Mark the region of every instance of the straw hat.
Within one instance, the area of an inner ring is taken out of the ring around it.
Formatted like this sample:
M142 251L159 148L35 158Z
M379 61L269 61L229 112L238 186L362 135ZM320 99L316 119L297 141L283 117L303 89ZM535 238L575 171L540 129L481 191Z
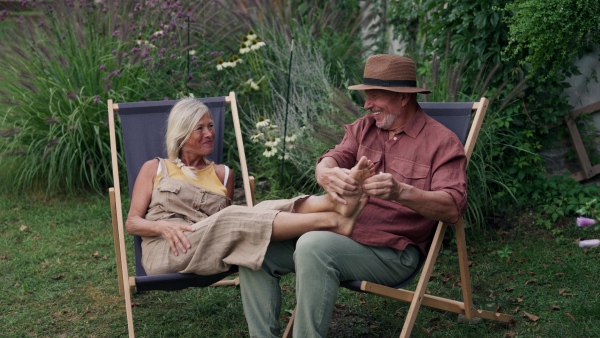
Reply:
M357 85L349 86L348 89L353 90L358 90L379 89L396 92L405 93L420 93L427 94L431 93L429 90L418 88L416 78L416 66L412 59L396 55L382 54L370 56L367 60L363 76L363 83Z

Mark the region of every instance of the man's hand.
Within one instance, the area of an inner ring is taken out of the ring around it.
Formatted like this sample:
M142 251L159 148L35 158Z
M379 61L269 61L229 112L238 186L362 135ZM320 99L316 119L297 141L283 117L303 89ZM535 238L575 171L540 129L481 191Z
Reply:
M404 188L409 187L405 184L402 184L395 180L391 174L387 173L379 173L368 178L364 181L362 186L363 190L367 195L379 198L384 200L399 201L402 192Z
M379 198L385 200L394 201L399 203L430 219L450 223L455 223L459 218L458 210L451 195L444 191L425 191L404 183L399 182L393 178L391 174L387 173L380 173L365 180L362 186L363 190L367 195Z
M359 189L357 181L351 177L349 175L350 170L345 168L333 167L323 165L318 168L317 181L332 198L337 202L344 204L347 204L343 196L357 195ZM319 164L322 164L324 161Z

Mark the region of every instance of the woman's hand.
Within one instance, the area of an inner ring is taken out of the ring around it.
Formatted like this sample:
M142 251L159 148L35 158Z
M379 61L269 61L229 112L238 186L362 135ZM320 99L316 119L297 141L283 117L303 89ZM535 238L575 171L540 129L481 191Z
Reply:
M189 225L185 223L178 223L166 221L156 221L157 229L160 233L163 238L168 242L171 250L174 255L178 256L180 252L187 253L187 250L191 248L191 244L184 232L193 232L196 230Z

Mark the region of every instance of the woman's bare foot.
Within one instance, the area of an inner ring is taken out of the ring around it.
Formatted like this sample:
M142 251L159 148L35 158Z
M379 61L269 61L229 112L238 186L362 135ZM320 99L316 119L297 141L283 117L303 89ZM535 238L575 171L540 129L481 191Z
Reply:
M339 219L337 227L332 231L339 234L346 236L350 236L353 232L356 221L360 213L366 205L370 197L364 194L361 194L361 196L358 200L353 213L348 216L339 215L340 219Z
M374 174L374 164L364 156L363 156L356 165L352 168L350 170L349 176L353 178L358 181L359 185L359 190L357 194L352 196L344 196L347 203L345 205L334 201L335 206L334 207L335 211L342 215L346 217L351 217L354 213L356 209L359 205L363 194L362 189L362 182L366 179L370 177Z

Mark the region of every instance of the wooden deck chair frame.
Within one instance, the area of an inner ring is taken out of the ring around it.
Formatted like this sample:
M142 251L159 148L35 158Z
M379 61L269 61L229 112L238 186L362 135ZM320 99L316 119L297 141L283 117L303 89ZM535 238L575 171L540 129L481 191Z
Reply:
M108 114L112 167L115 186L109 189L114 241L120 294L124 296L127 317L129 337L134 337L134 330L131 297L131 293L152 290L176 290L191 286L202 287L212 285L238 285L238 279L228 280L222 279L238 270L236 266L229 271L211 276L201 276L190 274L168 274L156 276L145 276L154 278L151 288L140 289L140 281L143 277L129 276L127 262L125 244L125 232L124 228L119 176L115 115L119 110L119 104L108 100ZM248 173L236 100L234 92L230 92L228 96L217 98L208 98L199 100L210 100L223 101L231 106L232 115L242 174L246 203L249 207L254 205L253 178ZM184 287L179 286L171 287L174 277L183 282ZM164 145L164 133L159 141ZM136 261L136 273L141 265ZM220 122L224 124L224 111ZM134 182L130 182L130 192ZM218 125L213 111L213 118ZM170 108L164 113L168 115ZM177 101L171 101L171 106ZM157 101L156 104L165 104ZM128 104L120 104L124 106Z
M400 336L402 338L410 337L419 310L421 305L465 315L468 320L475 317L503 322L513 322L513 316L500 313L476 309L473 304L471 284L465 234L465 225L462 216L458 223L454 225L458 255L463 301L459 301L425 294L426 288L432 274L434 265L438 256L447 226L444 222L439 222L426 258L422 262L422 270L415 291L402 289L418 274L420 268L410 277L394 288L366 281L350 281L341 283L341 286L356 291L369 293L395 300L409 302L410 306ZM467 103L449 103L453 105L471 105L471 114L475 112L470 129L466 124L465 137L468 129L468 135L464 144L467 161L470 160L488 105L488 101L484 96L479 102ZM293 324L295 315L295 310L290 319L283 336L287 338L292 337ZM427 114L428 108L440 104L449 104L447 103L426 103L419 103ZM443 120L451 116L433 116L429 115L445 125ZM458 137L464 139L463 135Z

